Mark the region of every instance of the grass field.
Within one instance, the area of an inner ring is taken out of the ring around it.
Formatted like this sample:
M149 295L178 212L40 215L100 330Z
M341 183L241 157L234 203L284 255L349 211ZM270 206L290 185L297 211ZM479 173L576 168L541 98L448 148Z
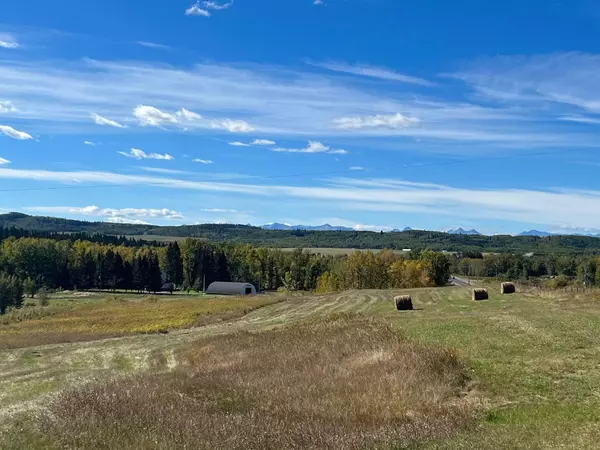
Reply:
M548 448L595 449L600 439L600 294L534 293L500 296L494 287L489 301L472 303L469 288L448 288L411 290L416 311L395 312L390 299L401 291L353 291L334 295L296 297L257 309L240 318L172 332L166 335L146 334L105 340L0 350L0 449L107 448L140 449L211 448L285 448L544 449Z
M45 308L36 307L17 310L0 318L0 349L26 347L54 343L78 342L145 333L163 333L174 330L231 318L242 315L253 309L275 302L274 298L261 297L251 298L208 298L200 296L178 295L148 296L113 294L93 294L88 296L59 296L51 301L50 306Z

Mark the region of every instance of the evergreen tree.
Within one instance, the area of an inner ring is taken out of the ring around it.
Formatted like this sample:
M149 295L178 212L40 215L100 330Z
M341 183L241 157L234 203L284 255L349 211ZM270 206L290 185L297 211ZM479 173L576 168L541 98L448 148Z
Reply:
M160 269L158 256L155 252L151 252L148 257L148 285L150 291L155 293L161 291L163 283L161 269Z
M179 245L175 242L169 244L167 248L166 255L165 267L166 277L166 282L174 283L177 286L181 286L184 281L183 269L181 251Z

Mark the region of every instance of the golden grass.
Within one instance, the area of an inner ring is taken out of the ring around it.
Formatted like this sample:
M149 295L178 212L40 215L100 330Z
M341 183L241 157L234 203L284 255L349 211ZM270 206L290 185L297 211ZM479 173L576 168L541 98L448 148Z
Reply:
M358 318L347 314L331 318L258 333L243 332L221 337L206 338L178 353L179 369L169 374L147 374L88 385L62 394L51 404L49 414L43 415L38 429L31 429L23 436L15 435L12 444L26 445L30 448L65 449L215 449L331 449L394 448L425 440L448 437L472 424L476 409L461 397L469 380L468 371L451 351L418 344L401 336L381 320Z
M22 314L27 318L27 312L22 312L15 321L0 325L0 349L17 348L48 344L84 341L137 334L166 332L170 330L205 324L243 314L259 307L276 302L273 298L264 297L258 298L214 298L190 297L183 299L170 299L166 296L156 297L146 297L140 300L131 300L117 295L89 303L74 304L69 307L57 307L45 316L43 311L32 313L32 320L23 320Z

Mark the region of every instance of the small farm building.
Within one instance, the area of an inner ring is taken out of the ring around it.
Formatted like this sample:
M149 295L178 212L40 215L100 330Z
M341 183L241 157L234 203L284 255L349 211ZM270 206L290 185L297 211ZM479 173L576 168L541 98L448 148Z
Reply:
M256 289L252 284L248 283L222 282L214 282L209 285L206 291L207 294L220 295L240 295L244 296L249 295L256 295Z

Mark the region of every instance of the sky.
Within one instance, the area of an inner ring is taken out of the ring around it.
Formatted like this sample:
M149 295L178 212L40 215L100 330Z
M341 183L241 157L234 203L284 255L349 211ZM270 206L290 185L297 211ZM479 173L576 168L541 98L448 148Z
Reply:
M156 0L104 0L100 2L29 0L4 0L0 20L0 212L12 211L85 220L173 225L226 222L260 225L274 222L311 225L328 223L362 230L475 228L486 234L513 234L532 229L560 232L600 232L600 6L596 1L508 0L499 1L385 0L237 0L230 1Z

